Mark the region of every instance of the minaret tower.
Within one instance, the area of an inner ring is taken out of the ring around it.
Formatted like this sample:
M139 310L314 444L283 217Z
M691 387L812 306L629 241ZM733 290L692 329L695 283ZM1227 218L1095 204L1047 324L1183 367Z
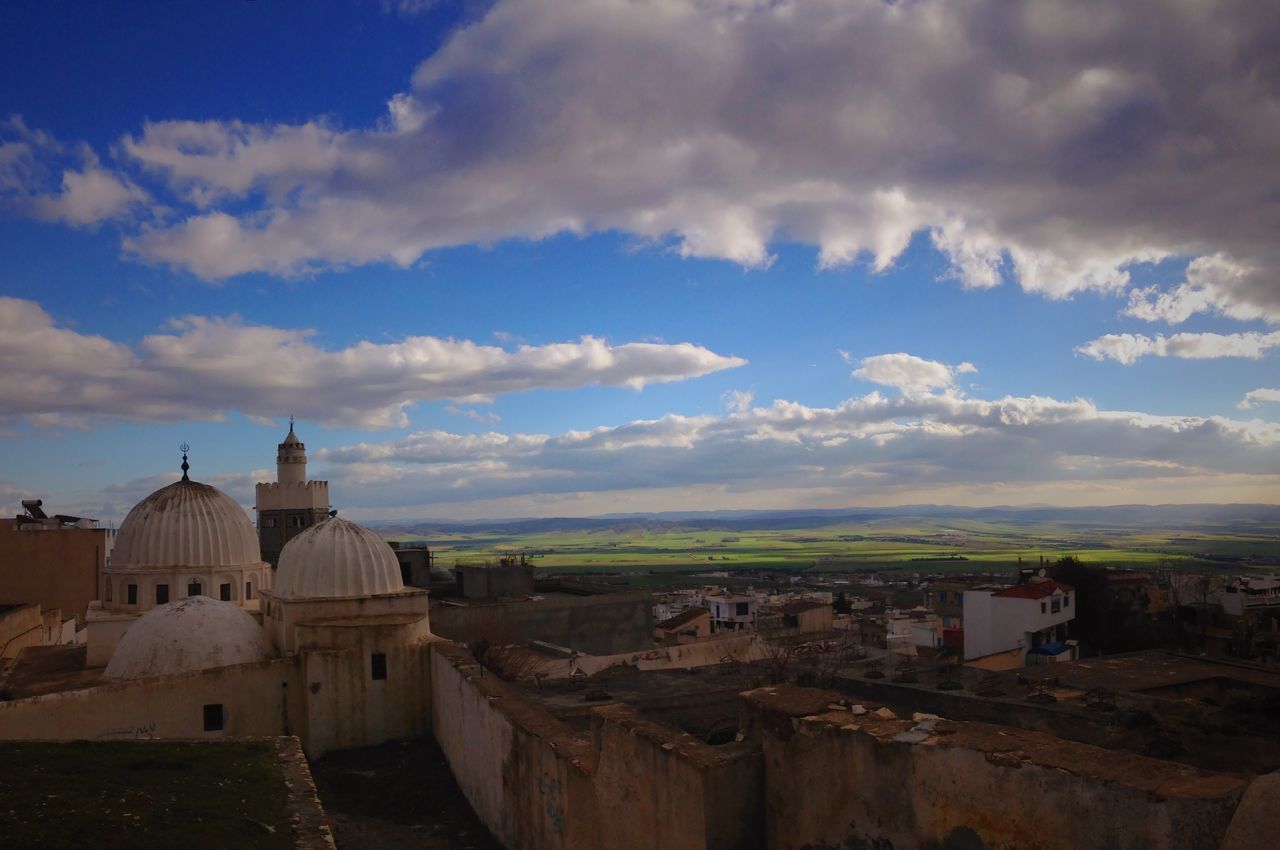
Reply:
M277 451L277 482L256 484L256 508L258 519L258 530L262 558L276 568L280 551L288 540L327 517L329 512L327 481L307 481L305 444L294 433L294 420L291 415L289 432Z

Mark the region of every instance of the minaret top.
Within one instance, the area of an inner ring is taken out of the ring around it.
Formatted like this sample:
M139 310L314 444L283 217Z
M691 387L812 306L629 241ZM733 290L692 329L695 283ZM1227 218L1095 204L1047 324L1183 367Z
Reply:
M189 452L189 445L184 441L180 446L180 450L183 452L181 468L182 472L182 481L190 481L188 474L189 468L187 453Z
M302 448L303 444L294 432L294 425L295 421L292 415L289 418L289 431L284 441L279 446L279 448L291 447L296 446Z

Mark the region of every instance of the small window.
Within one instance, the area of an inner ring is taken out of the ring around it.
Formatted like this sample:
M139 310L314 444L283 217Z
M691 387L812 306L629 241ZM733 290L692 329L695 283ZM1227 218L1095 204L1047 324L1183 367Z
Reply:
M202 585L198 582L192 582L188 584L187 591L187 596L190 597L202 595Z
M749 607L748 603L736 603L736 612L738 616L747 616L749 613Z
M1070 608L1070 595L1063 595L1063 608Z
M403 561L399 562L402 581L406 586L411 585L412 581L412 573L410 563Z
M387 661L385 653L373 653L371 656L371 678L374 680L383 680L387 679Z
M105 601L110 602L113 600L113 587L111 582L107 581L105 584Z
M963 592L954 592L954 598L955 604L959 605L963 604Z
M223 704L205 704L203 707L203 725L204 731L222 731L224 728L224 708Z
M137 605L138 589L137 584L129 584L127 587L127 604L132 605Z
M291 516L289 519L289 527L294 528L302 528L305 524L305 517L301 516Z
M232 585L229 583L221 583L219 590L219 597L221 601L232 601Z
M1042 601L1040 604L1042 614L1047 613L1047 603L1046 603Z
M247 581L245 584L245 600L247 601L253 598L252 582Z
M169 601L169 588L168 584L157 584L155 588L155 594L156 604L159 605L167 604Z
M1061 599L1058 597L1053 597L1051 601L1051 611L1054 613L1058 613L1061 609Z
M938 604L946 604L946 591L938 591Z
M264 528L277 528L277 521L275 517L263 517L261 521L261 526Z

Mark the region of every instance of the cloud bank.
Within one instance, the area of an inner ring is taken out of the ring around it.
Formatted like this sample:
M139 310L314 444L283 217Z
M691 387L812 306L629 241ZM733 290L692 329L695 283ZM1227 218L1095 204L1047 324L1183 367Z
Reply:
M599 386L627 387L638 390L648 384L689 379L746 363L740 358L720 355L696 344L611 343L588 335L577 341L506 349L459 340L417 335L394 343L362 342L340 350L325 349L311 341L312 331L246 324L234 318L188 316L172 321L167 331L148 335L136 347L59 327L38 303L0 296L0 417L24 416L35 424L75 425L86 417L102 416L137 421L172 421L219 417L232 410L263 419L288 411L314 421L375 429L408 425L407 407L418 402L442 399L475 401L506 393Z
M419 65L406 92L390 93L385 118L374 127L349 128L324 118L295 124L159 120L122 139L118 156L180 212L142 223L124 243L129 254L213 280L257 270L282 275L367 263L411 264L436 247L569 233L621 230L688 255L767 267L773 243L785 239L817 246L823 268L865 261L878 270L891 266L914 235L926 231L963 286L990 287L1009 277L1028 290L1058 299L1085 290L1120 292L1130 288L1129 266L1166 258L1190 259L1185 278L1130 292L1129 315L1175 323L1199 312L1279 322L1280 188L1280 76L1273 49L1280 37L1280 7L1243 0L1007 3L1002 0L886 2L879 0L667 0L658 4L614 0L503 0ZM101 203L75 203L68 222L114 215L125 202L125 185L92 190ZM89 192L72 181L62 193Z
M1280 424L1209 417L1182 417L1102 410L1085 400L1064 401L1038 396L968 399L947 392L886 397L874 392L826 408L779 400L767 406L740 407L718 416L667 416L609 427L555 434L458 434L432 429L387 442L365 442L316 452L330 480L369 515L378 515L378 508L416 506L419 515L437 515L468 501L559 498L593 493L597 513L607 509L598 494L716 488L728 503L734 494L764 493L762 505L780 506L778 494L806 493L842 506L877 499L893 505L896 493L983 488L1092 488L1101 493L1110 482L1160 479L1168 489L1181 483L1232 480L1237 493L1267 487L1280 467ZM1107 500L1095 494L1086 504Z
M1111 359L1130 366L1145 356L1168 357L1201 360L1205 359L1238 358L1259 359L1272 348L1280 346L1280 332L1264 333L1250 332L1231 334L1203 333L1182 333L1167 337L1160 335L1152 337L1139 334L1108 334L1077 347L1076 351L1098 360Z

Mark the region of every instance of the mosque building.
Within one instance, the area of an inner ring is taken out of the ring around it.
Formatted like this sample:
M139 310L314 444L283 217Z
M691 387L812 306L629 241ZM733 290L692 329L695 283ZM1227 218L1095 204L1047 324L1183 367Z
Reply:
M310 755L423 734L430 721L429 645L438 640L429 630L427 590L404 586L395 553L375 532L328 513L327 482L305 480L305 449L291 428L288 435L279 448L280 481L258 485L259 516L287 520L271 527L288 532L278 552L278 571L263 558L259 538L242 507L217 488L190 479L185 444L181 479L148 495L129 512L118 531L113 556L104 576L100 599L90 604L86 619L84 668L102 673L93 685L3 704L3 738L119 737L122 730L144 730L146 737L187 738L296 734Z

